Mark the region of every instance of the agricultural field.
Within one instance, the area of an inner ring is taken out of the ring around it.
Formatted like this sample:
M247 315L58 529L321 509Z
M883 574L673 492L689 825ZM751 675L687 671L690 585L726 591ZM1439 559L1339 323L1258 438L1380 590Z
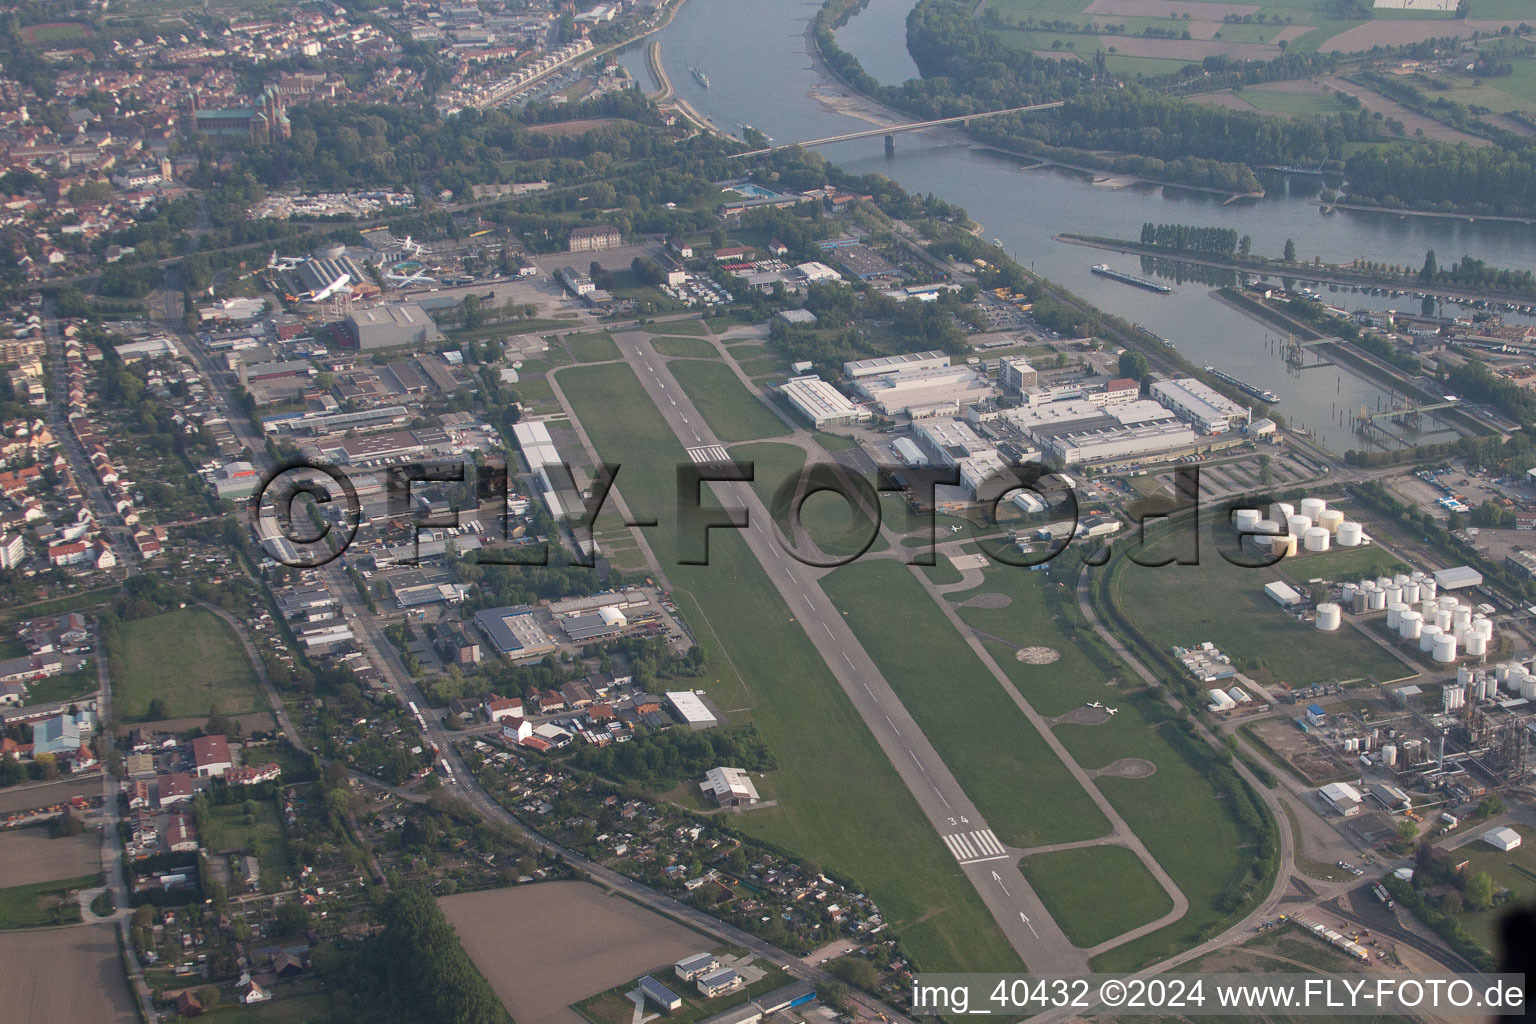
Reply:
M4 878L8 886L22 886L84 876L101 868L101 849L99 840L92 834L70 837L51 838L43 829L29 828L0 833L0 863L5 865Z
M228 716L256 712L263 708L258 679L236 637L222 621L206 610L190 608L120 624L112 655L114 687L119 715L123 721L145 721L152 701L160 700L166 718L207 716L211 709Z
M1132 851L1123 847L1105 845L1032 855L1021 861L1021 870L1072 943L1080 948L1092 947L1160 917L1173 908L1171 899Z
M1109 832L1109 823L1008 694L968 646L906 567L891 559L865 559L834 570L820 582L902 702L997 835L1006 845L1025 847L1096 838Z
M440 907L459 936L461 944L518 1024L584 1024L584 1018L569 1005L673 963L689 954L714 948L710 939L626 899L584 882L554 882L449 896L439 900Z
M714 346L704 339L696 337L656 337L651 339L652 348L661 356L693 358L719 358L719 353Z
M140 1018L129 991L111 924L101 923L92 926L50 930L41 932L0 934L0 991L4 991L8 1011L19 1019L38 1020L46 1018L102 1024L137 1024Z
M1329 115L1344 112L1351 108L1333 92L1289 90L1272 90L1257 88L1247 88L1237 94L1245 103L1262 112L1294 116Z
M670 362L668 367L720 441L727 444L756 439L787 436L791 431L763 403L744 386L729 367L722 363L695 361Z
M665 524L648 538L674 582L674 597L706 656L707 674L699 683L734 720L754 721L781 763L773 784L778 805L742 816L736 826L851 877L876 899L908 952L924 969L1019 970L1020 964L977 895L937 836L924 823L922 812L736 531L712 531L709 566L678 566L675 531ZM633 510L661 512L675 503L674 465L686 455L627 365L569 367L557 372L577 414L603 458L627 464L617 488Z
M1148 568L1117 558L1110 585L1113 600L1130 616L1150 642L1162 649L1210 641L1231 657L1239 670L1270 686L1284 681L1293 687L1355 679L1390 680L1413 674L1411 669L1351 627L1324 634L1287 616L1263 591L1264 584L1281 578L1306 579L1341 571L1332 566L1345 565L1342 576L1352 575L1362 557L1345 550L1302 556L1269 568L1247 568L1231 565L1207 543L1203 544L1201 564Z

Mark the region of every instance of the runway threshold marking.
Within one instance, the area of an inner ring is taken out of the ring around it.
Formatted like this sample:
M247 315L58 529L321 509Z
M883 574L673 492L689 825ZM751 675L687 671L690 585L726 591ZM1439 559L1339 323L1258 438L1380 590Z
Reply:
M729 461L729 455L726 449L720 444L691 447L686 450L691 461L695 463L705 463Z
M1007 858L1009 855L990 829L953 833L941 837L951 852L961 864L966 864Z

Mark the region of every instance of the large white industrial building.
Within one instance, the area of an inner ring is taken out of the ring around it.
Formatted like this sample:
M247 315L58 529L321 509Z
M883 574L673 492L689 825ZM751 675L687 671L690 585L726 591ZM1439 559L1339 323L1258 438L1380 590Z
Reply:
M1247 418L1247 411L1195 378L1179 378L1172 380L1155 382L1150 389L1154 398L1183 418L1191 422L1199 433L1212 435L1222 433Z
M545 424L541 422L521 421L513 425L514 437L537 482L542 498L548 507L551 515L557 518L565 514L566 510L557 493L557 482L549 477L552 467L561 467L558 471L563 478L565 472L561 459Z
M860 422L872 418L869 410L851 401L833 386L814 375L794 377L778 388L787 401L817 429Z
M1045 451L1069 465L1131 460L1150 460L1165 457L1174 452L1192 449L1197 441L1194 430L1157 402L1135 398L1135 392L1117 388L1113 400L1105 400L1106 392L1085 393L1078 390L1064 391L1057 401L1032 401L1021 407L999 411L994 418L1004 420L1040 445Z
M1193 429L1179 421L1166 421L1126 427L1057 435L1045 443L1049 452L1067 465L1090 464L1103 462L1152 459L1195 447L1197 439Z
M855 379L855 388L874 403L885 416L907 415L914 419L957 415L969 406L993 396L996 391L985 377L969 366L937 366L870 374Z
M895 355L845 362L842 369L847 378L854 380L864 377L903 371L944 368L950 366L950 357L941 351L934 350L922 352Z

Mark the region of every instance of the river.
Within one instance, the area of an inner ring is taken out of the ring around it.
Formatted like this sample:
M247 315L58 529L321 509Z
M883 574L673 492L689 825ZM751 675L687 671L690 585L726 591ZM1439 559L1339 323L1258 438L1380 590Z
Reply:
M951 130L897 135L895 156L886 157L881 137L821 147L823 155L851 173L882 172L912 192L933 193L962 206L1020 262L1087 299L1174 342L1181 354L1278 393L1278 410L1336 452L1359 444L1341 418L1364 405L1374 411L1392 400L1387 390L1333 366L1288 373L1271 330L1212 298L1209 286L1187 281L1165 297L1095 276L1088 269L1098 261L1140 275L1140 260L1054 241L1060 232L1135 238L1146 221L1230 227L1252 238L1254 253L1279 255L1290 238L1302 260L1348 261L1357 257L1418 267L1432 248L1443 266L1468 252L1497 266L1529 266L1536 261L1536 229L1525 225L1338 211L1325 217L1311 201L1317 179L1277 176L1266 180L1267 198L1225 203L1225 197L1190 190L1141 184L1116 189L1093 185L1083 175L1059 170L1023 170L1021 159L978 148ZM819 0L690 0L658 35L662 60L680 97L728 133L750 124L780 143L825 137L871 127L856 111L869 105L820 70L807 50L806 26L819 7ZM916 71L905 48L905 17L914 0L875 0L839 31L839 40L871 73L893 81ZM1388 300L1340 292L1326 297L1347 307L1418 309L1414 299ZM652 82L642 45L620 55L627 69L641 82ZM696 65L712 83L705 89L688 71ZM1420 440L1443 440L1455 435L1427 430Z

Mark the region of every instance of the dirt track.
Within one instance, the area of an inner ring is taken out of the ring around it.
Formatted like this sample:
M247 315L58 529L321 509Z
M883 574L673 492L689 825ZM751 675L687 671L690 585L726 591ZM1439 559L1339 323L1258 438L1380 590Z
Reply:
M4 865L2 885L9 887L74 878L101 870L100 840L90 832L79 837L51 839L43 829L29 828L0 835L0 865Z
M48 1020L100 1024L136 1024L139 1018L128 990L111 924L0 933L0 993L4 993L7 1019L34 1021Z
M715 942L683 926L586 882L556 882L443 897L439 902L466 950L518 1024L586 1024L569 1005L675 961L690 953L711 949Z

